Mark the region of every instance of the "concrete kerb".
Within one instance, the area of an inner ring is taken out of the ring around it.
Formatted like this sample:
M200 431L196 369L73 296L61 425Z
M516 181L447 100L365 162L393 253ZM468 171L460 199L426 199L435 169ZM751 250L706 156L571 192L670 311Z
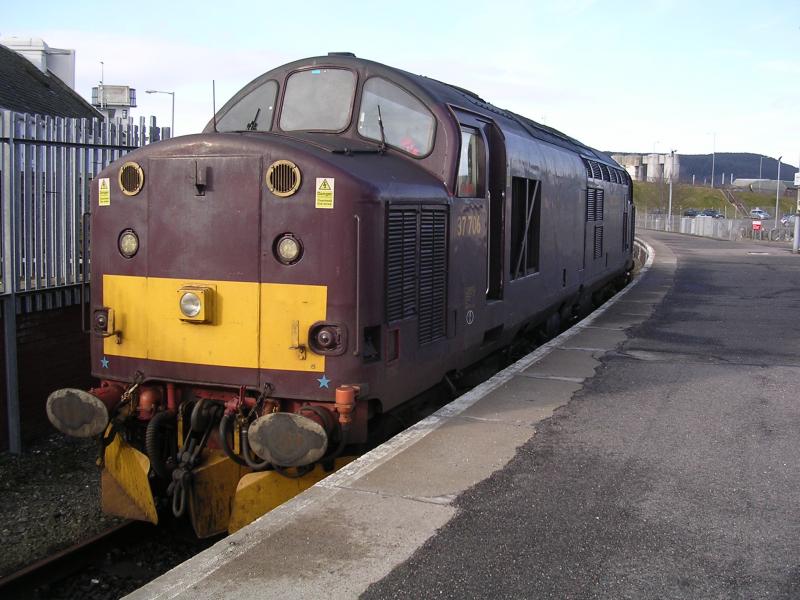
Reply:
M298 514L313 505L337 494L399 453L415 444L453 418L458 416L485 396L502 386L588 327L634 288L653 264L654 250L646 241L637 239L646 252L647 258L637 277L624 289L576 325L541 346L534 351L413 426L377 447L279 507L262 516L250 525L231 535L170 572L171 584L163 582L155 589L148 585L148 596L140 596L138 590L127 598L173 598L207 578L223 565L246 553L253 547L278 531Z

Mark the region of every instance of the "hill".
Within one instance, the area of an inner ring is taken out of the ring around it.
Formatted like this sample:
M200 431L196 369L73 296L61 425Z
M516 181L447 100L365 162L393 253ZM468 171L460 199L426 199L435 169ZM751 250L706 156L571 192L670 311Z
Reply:
M760 154L748 153L724 153L720 152L715 154L714 165L714 174L717 187L721 184L723 173L726 183L730 182L730 174L735 178L754 179L761 178L774 180L777 175L777 160ZM710 184L712 169L712 154L692 155L678 153L680 165L680 182L691 183L693 174L697 184ZM794 175L799 169L782 161L781 166L781 181L792 181ZM609 154L631 154L628 152L609 152Z
M716 153L715 158L714 172L717 186L720 184L722 175L725 174L725 182L728 183L732 173L734 178L755 179L759 178L768 179L776 179L778 165L776 159L758 154L748 153ZM698 185L707 179L710 184L712 165L712 155L687 155L679 154L680 166L680 181L691 182L693 174ZM791 181L798 169L782 161L781 166L781 181Z

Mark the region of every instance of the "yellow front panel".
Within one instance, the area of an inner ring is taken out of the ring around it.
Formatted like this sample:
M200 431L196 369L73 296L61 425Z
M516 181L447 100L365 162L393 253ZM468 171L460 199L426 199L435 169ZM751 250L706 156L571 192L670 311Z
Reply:
M223 366L257 368L259 347L259 284L254 282L215 281L104 275L103 280L104 305L114 309L117 330L122 331L120 345L112 337L104 340L104 352L108 355L176 362ZM176 294L178 289L187 284L207 285L215 287L213 313L210 323L193 323L182 321L179 316Z
M326 318L327 286L157 278L114 275L103 275L103 304L114 310L116 330L121 332L120 345L113 336L104 340L105 355L219 366L324 372L326 359L308 349L308 330L311 325ZM181 320L178 305L177 291L187 285L208 286L213 289L213 313L209 323L192 323Z
M260 366L264 369L319 372L323 374L325 367L325 357L312 353L308 346L308 330L313 323L326 319L327 286L276 284L264 283L262 287L261 300L261 327L262 333ZM299 345L306 350L301 351Z
M106 355L122 356L136 358L147 358L148 307L147 302L147 279L142 277L103 275L103 305L114 310L114 326L116 330L122 332L121 343L117 344L114 337L104 339L104 351Z

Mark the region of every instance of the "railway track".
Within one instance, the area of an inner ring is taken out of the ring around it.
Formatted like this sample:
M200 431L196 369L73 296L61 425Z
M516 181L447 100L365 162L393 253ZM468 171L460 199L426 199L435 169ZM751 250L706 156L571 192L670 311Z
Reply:
M145 522L130 521L86 539L0 579L0 598L7 600L25 599L50 600L68 599L95 600L116 599L135 589L212 544L220 538L201 540L193 539L179 528L169 525L157 527Z

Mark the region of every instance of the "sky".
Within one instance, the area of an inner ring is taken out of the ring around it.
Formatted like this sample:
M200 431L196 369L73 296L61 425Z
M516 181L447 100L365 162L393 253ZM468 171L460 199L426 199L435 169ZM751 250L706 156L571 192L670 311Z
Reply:
M783 158L795 166L800 160L800 13L797 0L769 0L765 2L657 0L633 2L596 0L454 2L450 0L352 1L249 2L149 1L122 4L88 1L39 0L34 11L22 1L5 6L0 24L0 36L41 37L50 47L76 49L76 90L88 100L100 77L102 60L105 83L136 87L138 107L132 111L134 117L155 115L160 125L170 125L171 96L145 93L148 88L175 92L175 134L199 133L212 116L212 80L216 81L216 105L218 109L241 87L268 70L293 60L342 51L470 89L491 103L544 123L600 150L692 154L719 152L753 152Z

